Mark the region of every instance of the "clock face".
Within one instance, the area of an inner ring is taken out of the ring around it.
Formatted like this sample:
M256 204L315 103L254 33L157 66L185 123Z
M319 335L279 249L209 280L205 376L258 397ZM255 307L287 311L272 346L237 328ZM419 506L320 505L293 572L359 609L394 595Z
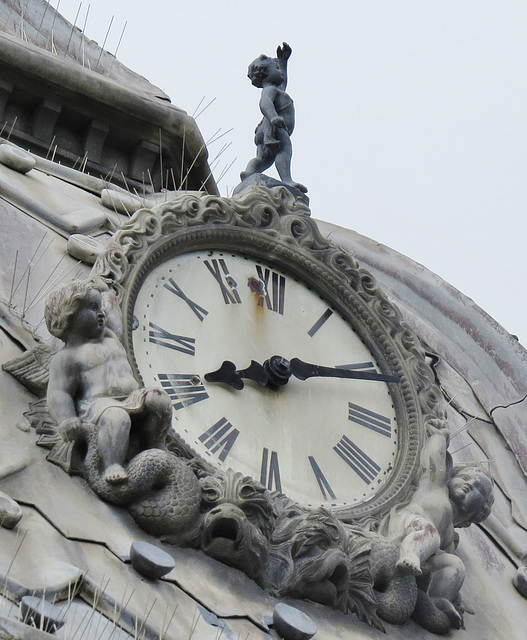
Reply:
M178 434L202 456L219 468L231 468L256 478L271 490L279 490L305 506L352 506L368 502L391 480L399 448L398 426L388 383L379 381L315 377L303 381L292 376L284 386L272 389L247 379L243 389L236 390L226 384L206 381L205 374L218 370L224 361L231 361L239 371L249 367L252 360L262 364L274 355L330 367L380 372L380 368L363 341L331 304L290 274L251 257L227 252L205 250L171 257L149 271L141 285L133 307L134 326L130 336L137 366L145 386L163 386L173 402L173 425Z

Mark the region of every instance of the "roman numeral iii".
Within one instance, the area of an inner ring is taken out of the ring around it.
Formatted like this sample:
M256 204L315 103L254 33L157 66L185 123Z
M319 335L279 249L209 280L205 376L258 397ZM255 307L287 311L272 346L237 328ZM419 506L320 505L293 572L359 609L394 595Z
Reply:
M391 420L387 417L350 402L349 405L348 419L353 422L383 435L387 437L391 437Z

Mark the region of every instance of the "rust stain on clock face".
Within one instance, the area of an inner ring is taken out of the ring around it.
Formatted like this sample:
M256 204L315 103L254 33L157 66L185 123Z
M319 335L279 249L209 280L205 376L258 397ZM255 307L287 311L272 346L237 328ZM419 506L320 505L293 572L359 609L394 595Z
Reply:
M263 280L254 276L248 277L248 286L253 295L257 312L258 311L264 311L265 298L267 294L267 289L265 284Z

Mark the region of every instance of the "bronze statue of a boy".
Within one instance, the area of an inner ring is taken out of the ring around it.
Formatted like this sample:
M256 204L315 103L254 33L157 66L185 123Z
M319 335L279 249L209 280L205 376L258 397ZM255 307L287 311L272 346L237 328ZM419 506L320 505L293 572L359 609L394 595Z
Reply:
M103 295L114 298L102 281L98 283L89 280L71 282L53 292L46 302L45 317L49 332L63 341L66 345L52 358L47 395L48 410L58 424L59 431L66 440L74 440L83 421L98 425L98 445L104 465L104 479L111 484L127 482L126 462L142 449L164 448L166 435L171 425L172 406L169 397L163 389L140 388L129 364L125 350L117 334L121 330L119 314L108 320L103 309ZM132 426L137 435L135 450L131 442ZM112 321L117 333L110 328Z
M257 156L249 162L245 171L240 174L243 181L254 173L261 173L271 166L274 162L281 180L286 184L296 188L305 193L308 189L303 185L294 181L291 176L291 169L292 147L290 137L293 131L295 122L295 116L293 100L285 91L287 83L287 62L293 49L286 43L282 43L277 49L277 58L272 58L262 54L248 66L248 76L254 86L262 89L262 94L260 100L260 109L264 117L258 125L255 131L255 143L257 147Z

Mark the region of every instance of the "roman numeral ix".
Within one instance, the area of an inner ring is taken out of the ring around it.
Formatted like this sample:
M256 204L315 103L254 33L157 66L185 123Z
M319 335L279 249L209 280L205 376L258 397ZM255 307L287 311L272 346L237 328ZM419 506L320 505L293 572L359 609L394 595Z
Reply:
M174 409L178 410L206 399L209 397L198 375L194 374L159 374L159 379L161 384L172 400Z
M195 339L190 337L186 337L172 334L164 329L150 322L149 341L167 348L173 349L182 353L194 356L195 354Z

